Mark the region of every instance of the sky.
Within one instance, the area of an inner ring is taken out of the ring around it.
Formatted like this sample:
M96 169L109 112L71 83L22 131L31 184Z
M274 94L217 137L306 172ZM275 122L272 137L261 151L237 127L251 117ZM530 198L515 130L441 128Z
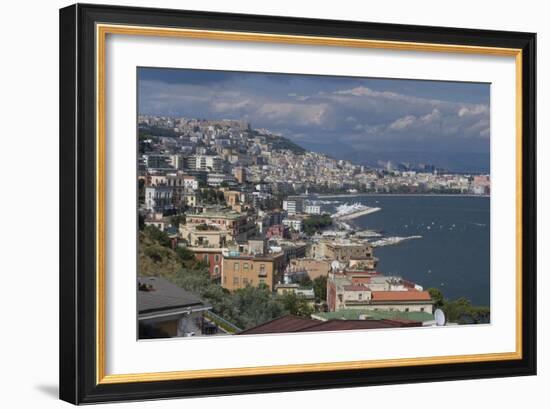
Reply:
M328 154L339 159L347 159L359 164L374 164L378 161L428 163L456 171L488 171L490 146L490 84L457 82L266 73L259 73L139 67L138 72L138 113L144 114L213 119L238 119L250 121L252 128L266 128L283 135L307 149Z

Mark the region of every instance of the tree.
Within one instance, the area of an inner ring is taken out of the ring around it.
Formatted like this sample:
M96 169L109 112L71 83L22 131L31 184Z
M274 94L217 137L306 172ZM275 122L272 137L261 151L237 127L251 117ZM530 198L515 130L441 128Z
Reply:
M154 240L158 241L162 246L169 247L171 246L171 242L169 238L168 234L162 231L155 226L151 225L147 225L144 229L145 234L151 239Z
M307 288L312 288L313 284L313 283L309 276L306 274L297 279L296 282L300 287Z
M184 263L187 261L196 259L195 258L194 253L186 247L183 247L179 246L177 247L176 247L175 251L182 263Z
M439 308L443 307L444 303L444 298L443 294L440 289L436 288L429 288L427 291L429 292L430 296L434 302L434 308Z
M455 322L459 324L466 324L487 323L490 319L490 309L486 307L471 306L471 301L462 297L452 301L446 300L442 308L446 315L448 322Z
M304 231L309 235L311 235L318 231L319 231L326 227L330 226L333 222L331 217L327 213L322 215L312 215L308 217L308 218L304 220Z
M185 224L186 220L186 215L182 213L180 214L178 214L171 216L170 221L171 225L176 228L179 228L180 223L181 224Z
M317 302L326 302L327 296L327 277L328 276L324 275L318 277L313 280L313 288L315 296Z
M205 269L189 269L185 268L178 271L174 280L175 284L189 291L202 295L211 283L208 271Z
M313 308L309 305L307 301L303 295L298 295L294 292L290 291L280 297L280 299L282 304L287 313L296 316L309 317L313 312Z
M281 305L272 297L269 287L264 284L257 287L250 286L237 290L230 295L223 306L221 314L224 318L241 328L246 329L250 328L283 315L285 311Z

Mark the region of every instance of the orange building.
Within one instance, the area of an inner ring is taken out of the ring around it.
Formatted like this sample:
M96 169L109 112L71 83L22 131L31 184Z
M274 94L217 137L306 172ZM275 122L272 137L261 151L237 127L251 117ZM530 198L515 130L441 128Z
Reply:
M260 284L264 284L268 286L270 290L273 290L275 284L284 270L284 255L282 252L274 254L262 255L255 255L242 254L230 252L229 255L223 257L222 279L221 282L222 287L232 291L250 286L257 286Z

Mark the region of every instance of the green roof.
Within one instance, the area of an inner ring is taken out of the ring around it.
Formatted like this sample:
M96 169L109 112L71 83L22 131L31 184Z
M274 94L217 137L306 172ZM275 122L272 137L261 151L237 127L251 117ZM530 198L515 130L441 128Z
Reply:
M387 319L403 319L424 322L434 320L434 316L426 312L410 312L388 311L379 311L360 309L345 309L333 312L319 313L312 314L317 317L328 320L338 319L347 320L359 320L361 315L365 315L370 319L376 320Z

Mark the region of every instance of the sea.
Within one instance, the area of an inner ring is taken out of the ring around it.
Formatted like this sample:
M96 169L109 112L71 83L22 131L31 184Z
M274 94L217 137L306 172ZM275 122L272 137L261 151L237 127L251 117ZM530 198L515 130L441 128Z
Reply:
M398 236L402 237L421 236L421 238L407 240L395 245L376 247L374 253L379 260L377 271L387 275L397 275L421 285L426 289L432 287L440 288L447 299L467 298L475 305L490 306L490 197L448 195L443 196L431 195L364 195L351 197L322 197L326 204L325 209L332 212L340 204L361 203L370 207L381 207L380 211L356 218L352 222L355 228L381 231L384 237Z

